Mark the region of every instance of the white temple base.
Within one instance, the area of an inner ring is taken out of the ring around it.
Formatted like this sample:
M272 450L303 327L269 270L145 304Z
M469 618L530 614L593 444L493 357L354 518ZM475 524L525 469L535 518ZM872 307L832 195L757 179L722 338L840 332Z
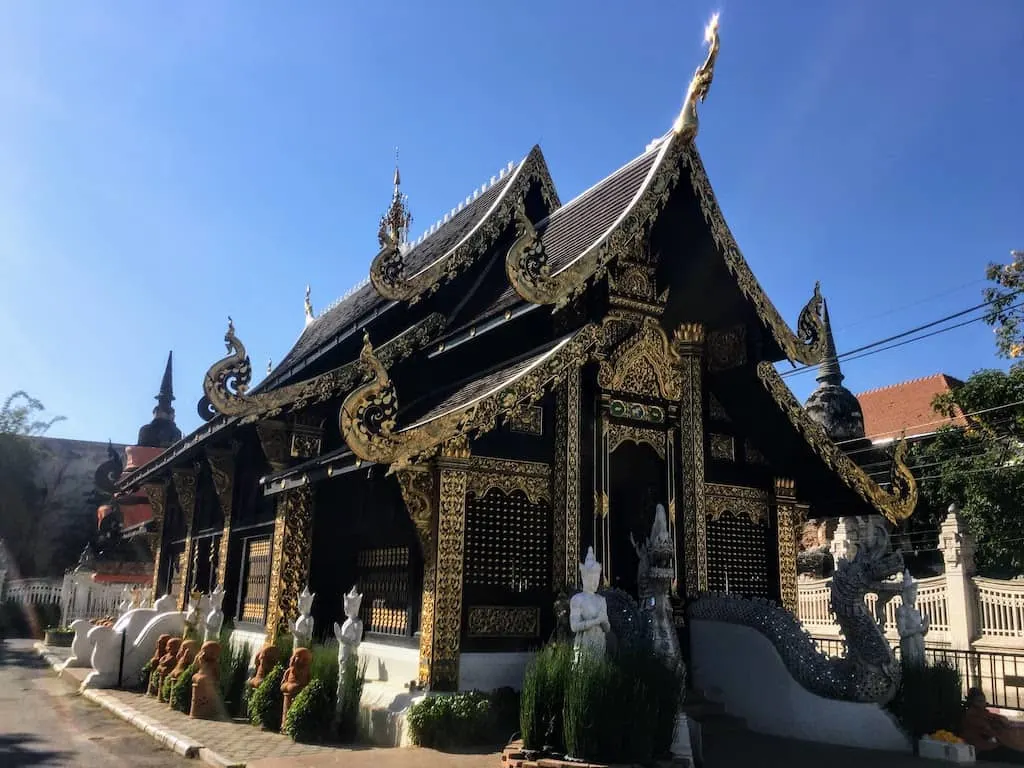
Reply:
M745 720L750 730L773 735L840 745L911 753L913 749L911 741L900 728L891 714L878 705L827 699L807 691L790 674L772 643L755 629L731 623L694 619L691 623L691 671L695 687L703 691L708 698L723 703L729 713Z

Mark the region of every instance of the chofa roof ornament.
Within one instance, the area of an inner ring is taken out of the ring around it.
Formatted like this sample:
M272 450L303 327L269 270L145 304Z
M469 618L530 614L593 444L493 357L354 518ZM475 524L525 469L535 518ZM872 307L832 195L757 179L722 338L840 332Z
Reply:
M719 28L719 14L715 13L705 28L704 41L709 47L708 53L704 62L696 71L690 83L682 109L676 120L672 130L676 135L687 134L688 139L695 137L699 127L699 123L696 105L698 101L703 103L713 81L714 67L720 47Z

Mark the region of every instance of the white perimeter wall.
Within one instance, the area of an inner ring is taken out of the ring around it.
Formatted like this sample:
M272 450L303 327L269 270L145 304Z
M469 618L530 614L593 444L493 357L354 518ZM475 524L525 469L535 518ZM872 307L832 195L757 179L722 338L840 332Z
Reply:
M694 620L691 625L691 673L695 684L709 699L723 703L730 714L742 718L752 730L768 734L840 745L888 750L908 753L913 750L910 740L900 729L894 717L878 705L840 701L823 698L804 689L790 674L772 643L759 632L748 627L723 622Z

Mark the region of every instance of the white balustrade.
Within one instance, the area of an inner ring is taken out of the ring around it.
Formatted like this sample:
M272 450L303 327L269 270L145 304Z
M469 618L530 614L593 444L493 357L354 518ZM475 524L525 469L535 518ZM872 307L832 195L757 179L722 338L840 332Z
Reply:
M1024 581L1008 581L976 577L972 579L977 607L978 631L982 638L1024 638Z

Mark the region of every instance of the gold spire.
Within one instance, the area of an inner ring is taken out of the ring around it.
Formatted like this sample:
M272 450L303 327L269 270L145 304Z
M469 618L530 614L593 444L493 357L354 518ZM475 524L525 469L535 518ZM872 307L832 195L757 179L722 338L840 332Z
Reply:
M315 320L311 298L311 287L307 284L305 291L305 299L304 303L305 315L305 323L307 326Z
M407 242L409 230L412 219L407 207L408 198L400 190L401 180L398 162L398 150L396 146L395 155L394 191L389 209L381 219L378 232L378 239L381 247L397 247Z
M698 119L696 107L697 102L703 103L712 84L714 73L714 67L720 47L719 30L719 13L714 13L704 31L704 41L709 47L708 53L704 62L696 71L690 83L683 107L673 126L673 132L679 134L686 130L690 130L695 136L698 128Z
M268 376L271 373L273 368L272 359L268 358L266 372Z

